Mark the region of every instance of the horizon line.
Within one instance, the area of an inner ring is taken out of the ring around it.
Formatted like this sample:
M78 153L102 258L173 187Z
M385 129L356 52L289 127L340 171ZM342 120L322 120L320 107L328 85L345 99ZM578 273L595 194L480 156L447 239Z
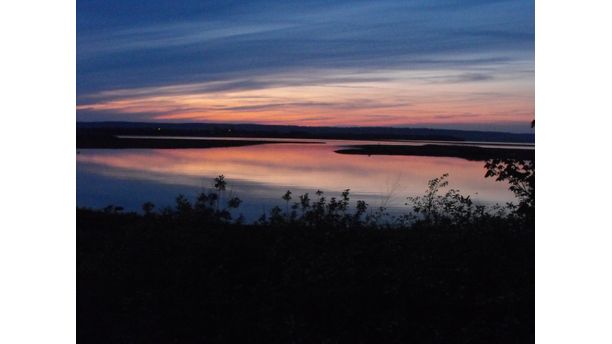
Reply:
M176 122L154 121L133 121L125 120L115 121L111 120L91 121L87 121L77 120L76 123L120 123L143 124L181 125L253 125L265 127L285 127L308 128L331 128L346 129L359 128L396 129L417 129L430 130L447 131L470 132L492 133L496 133L516 135L535 135L535 129L530 127L530 123L525 125L533 132L516 132L493 130L464 129L424 127L406 126L369 126L349 125L329 126L282 124L265 124L245 122L205 122L201 121L195 122Z

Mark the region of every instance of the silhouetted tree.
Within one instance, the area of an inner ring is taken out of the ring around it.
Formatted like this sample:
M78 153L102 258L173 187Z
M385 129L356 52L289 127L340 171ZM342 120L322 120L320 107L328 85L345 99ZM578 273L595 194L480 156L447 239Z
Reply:
M219 175L218 177L214 179L214 186L218 193L218 199L216 209L219 210L219 202L221 201L221 197L226 189L227 182L225 180L224 175Z
M178 213L178 214L183 216L188 214L191 213L192 207L191 203L189 201L184 195L180 194L176 197L175 204L176 202L176 209Z
M444 174L440 177L428 181L428 189L423 196L409 197L407 205L411 205L414 213L404 217L401 221L416 221L430 225L463 225L472 223L486 215L486 207L474 204L470 197L462 195L457 189L449 189L445 194L438 194L442 189L448 186L447 178L449 174Z
M507 181L510 185L509 190L512 191L519 200L517 212L522 215L527 215L532 214L535 208L535 162L531 160L503 159L490 159L485 164L486 171L485 178L493 177L498 181Z
M292 192L289 190L287 190L285 194L282 197L283 201L284 199L286 203L286 216L289 217L289 202L292 198L291 196Z
M226 189L227 182L225 180L224 175L220 175L214 179L214 187L219 191L225 191Z

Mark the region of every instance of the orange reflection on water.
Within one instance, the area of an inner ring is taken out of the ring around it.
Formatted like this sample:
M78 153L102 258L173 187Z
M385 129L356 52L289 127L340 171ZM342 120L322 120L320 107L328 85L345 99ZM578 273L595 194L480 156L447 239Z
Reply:
M282 143L226 148L199 149L121 150L82 150L76 159L80 164L89 167L89 172L107 175L115 178L153 180L160 183L194 185L194 191L203 186L210 187L212 178L223 173L231 186L233 182L257 186L278 193L270 197L280 197L283 189L314 191L318 189L337 192L350 188L353 194L375 196L391 204L403 205L406 196L422 194L426 188L427 181L444 173L449 173L450 187L459 189L465 194L472 194L477 200L502 203L514 200L513 196L507 189L507 185L484 177L483 163L454 158L407 156L383 156L349 155L335 153L337 146L321 144L286 144Z

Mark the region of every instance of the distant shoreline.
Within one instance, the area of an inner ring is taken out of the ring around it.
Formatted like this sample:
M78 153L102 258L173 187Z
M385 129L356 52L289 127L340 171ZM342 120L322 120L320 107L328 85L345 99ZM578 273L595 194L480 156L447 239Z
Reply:
M230 140L221 138L206 140L182 138L178 139L136 138L121 138L110 135L78 135L76 142L76 149L175 149L208 148L238 147L263 144L284 143L310 143L312 142L289 141L252 140Z
M359 145L337 150L335 152L341 154L370 155L394 155L417 156L446 157L462 158L475 161L486 160L495 158L508 159L535 160L535 150L525 149L499 148L488 148L472 146L440 145L434 145L428 144L420 146L377 145Z
M488 131L437 129L397 127L311 127L270 125L215 123L155 123L133 122L77 122L76 128L77 136L84 135L124 135L147 136L187 136L210 137L233 137L256 138L315 139L324 140L328 139L343 140L408 140L431 141L481 142L521 143L533 144L535 140L535 133L515 133Z
M168 137L123 137L112 135L77 135L76 149L199 149L249 146L254 145L288 143L310 144L323 143L318 141L284 140L259 139L255 138L242 140L234 138L230 139L221 137L217 138L198 138L178 137L174 138ZM374 144L352 145L334 151L340 154L365 155L396 155L413 156L452 157L475 161L491 159L491 158L533 160L535 159L535 149L512 148L494 147L486 147L472 146L468 143L458 144L437 144L433 143L421 145L400 145Z

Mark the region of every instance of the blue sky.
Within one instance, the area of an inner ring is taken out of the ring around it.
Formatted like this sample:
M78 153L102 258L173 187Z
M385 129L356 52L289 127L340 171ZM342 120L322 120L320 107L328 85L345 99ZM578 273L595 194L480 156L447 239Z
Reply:
M77 5L77 120L176 121L230 122L276 124L359 126L366 125L417 126L530 132L528 124L534 115L534 1L276 1L78 1Z

